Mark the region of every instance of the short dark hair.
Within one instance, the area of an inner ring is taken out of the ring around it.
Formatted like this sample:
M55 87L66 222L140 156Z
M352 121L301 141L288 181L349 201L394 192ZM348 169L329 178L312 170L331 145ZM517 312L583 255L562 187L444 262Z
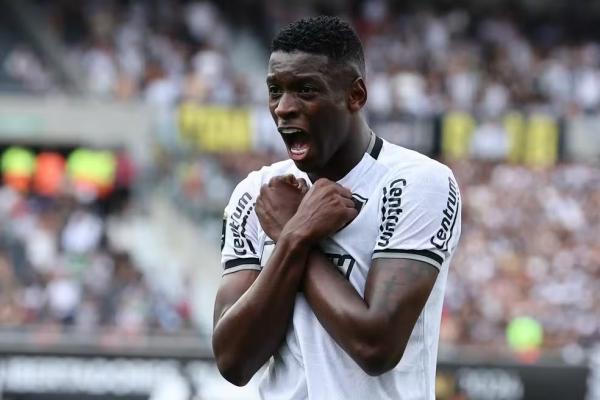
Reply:
M273 40L271 48L271 52L280 51L288 52L299 51L328 56L330 60L340 64L347 63L355 63L363 75L365 74L365 64L363 48L357 34L348 23L337 17L327 16L314 17L301 19L283 28Z

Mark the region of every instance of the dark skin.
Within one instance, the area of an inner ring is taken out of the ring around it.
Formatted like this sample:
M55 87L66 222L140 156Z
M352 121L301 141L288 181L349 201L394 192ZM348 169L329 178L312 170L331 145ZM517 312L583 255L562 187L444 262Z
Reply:
M380 259L373 262L367 279L364 299L343 277L316 246L319 241L332 235L357 216L350 191L334 182L347 174L361 159L368 144L370 130L360 112L366 102L367 92L358 67L348 64L340 71L325 56L296 52L292 53L274 52L271 56L267 81L270 95L269 108L278 127L296 127L309 136L310 150L305 158L295 163L316 183L309 190L292 176L276 177L262 187L256 205L256 212L264 232L278 243L263 271L245 270L224 276L217 295L214 318L213 350L221 373L232 383L243 386L278 348L284 338L292 316L296 292L302 290L318 319L331 336L357 363L367 374L378 375L392 369L400 360L416 321L434 285L438 273L434 268L417 261L398 259Z
M327 56L296 52L292 53L274 52L270 58L267 82L269 93L269 107L273 118L278 128L294 126L305 131L311 142L311 151L306 159L295 163L301 170L306 171L313 182L322 177L335 181L343 177L361 160L370 139L370 129L359 112L367 101L367 91L358 67L351 65L340 65L329 63ZM289 145L286 135L282 135L285 143Z

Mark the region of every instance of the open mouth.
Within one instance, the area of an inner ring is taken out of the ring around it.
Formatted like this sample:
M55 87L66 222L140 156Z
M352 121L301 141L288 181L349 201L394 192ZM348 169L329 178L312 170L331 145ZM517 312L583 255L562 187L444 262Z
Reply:
M289 155L292 160L296 161L300 161L304 159L308 154L310 150L310 136L304 131L298 128L280 128L278 129L284 140L288 149Z

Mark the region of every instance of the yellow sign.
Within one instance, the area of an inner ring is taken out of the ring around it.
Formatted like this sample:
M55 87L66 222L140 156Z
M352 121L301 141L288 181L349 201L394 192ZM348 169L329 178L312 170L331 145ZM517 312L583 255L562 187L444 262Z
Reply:
M251 144L251 121L249 109L215 106L206 106L195 104L187 103L180 106L178 117L180 133L185 141L194 146L197 150L207 152L242 152L250 150Z
M559 125L555 119L544 114L536 113L528 116L520 112L511 112L504 116L503 123L504 129L507 136L509 145L507 157L508 161L515 163L522 163L532 166L550 166L557 162L559 149ZM442 154L448 159L465 159L469 157L473 133L477 126L475 118L468 113L460 112L449 112L444 117L442 123Z
M510 112L505 116L503 121L506 133L507 133L509 146L507 160L512 163L519 163L524 159L525 145L525 135L527 123L522 113L516 112Z
M442 152L444 156L450 159L463 159L469 157L471 139L475 126L475 120L470 114L463 112L450 112L443 118L442 129Z
M555 119L549 116L542 114L532 114L526 119L521 113L512 113L505 116L504 123L510 139L509 161L517 163L522 162L531 166L549 166L554 164L558 160L559 138L559 126Z
M526 148L524 160L525 163L532 166L549 166L555 163L558 159L559 133L558 125L554 119L545 115L532 115L529 120L527 132Z

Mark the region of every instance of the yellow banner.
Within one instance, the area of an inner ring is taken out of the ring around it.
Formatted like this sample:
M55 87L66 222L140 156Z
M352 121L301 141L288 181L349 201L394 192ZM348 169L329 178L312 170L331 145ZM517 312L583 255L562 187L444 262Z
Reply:
M542 114L532 114L526 119L521 113L511 113L504 118L505 127L510 139L510 148L508 158L510 162L521 162L531 166L549 166L554 164L558 161L559 143L559 126L556 120L549 116Z
M463 159L468 157L470 152L470 147L473 131L475 127L475 120L470 114L463 112L449 112L444 117L442 125L442 152L444 156L450 159Z
M556 119L544 114L536 113L529 115L519 112L510 112L503 117L502 123L508 142L507 162L522 163L532 166L547 166L552 165L558 161L559 147L559 125ZM451 159L467 159L470 155L471 143L478 126L476 119L468 113L460 112L449 112L442 119L442 153L444 157Z
M178 114L179 130L184 140L198 150L205 152L241 152L251 150L251 121L249 109L215 106L209 106L187 103L180 106Z

